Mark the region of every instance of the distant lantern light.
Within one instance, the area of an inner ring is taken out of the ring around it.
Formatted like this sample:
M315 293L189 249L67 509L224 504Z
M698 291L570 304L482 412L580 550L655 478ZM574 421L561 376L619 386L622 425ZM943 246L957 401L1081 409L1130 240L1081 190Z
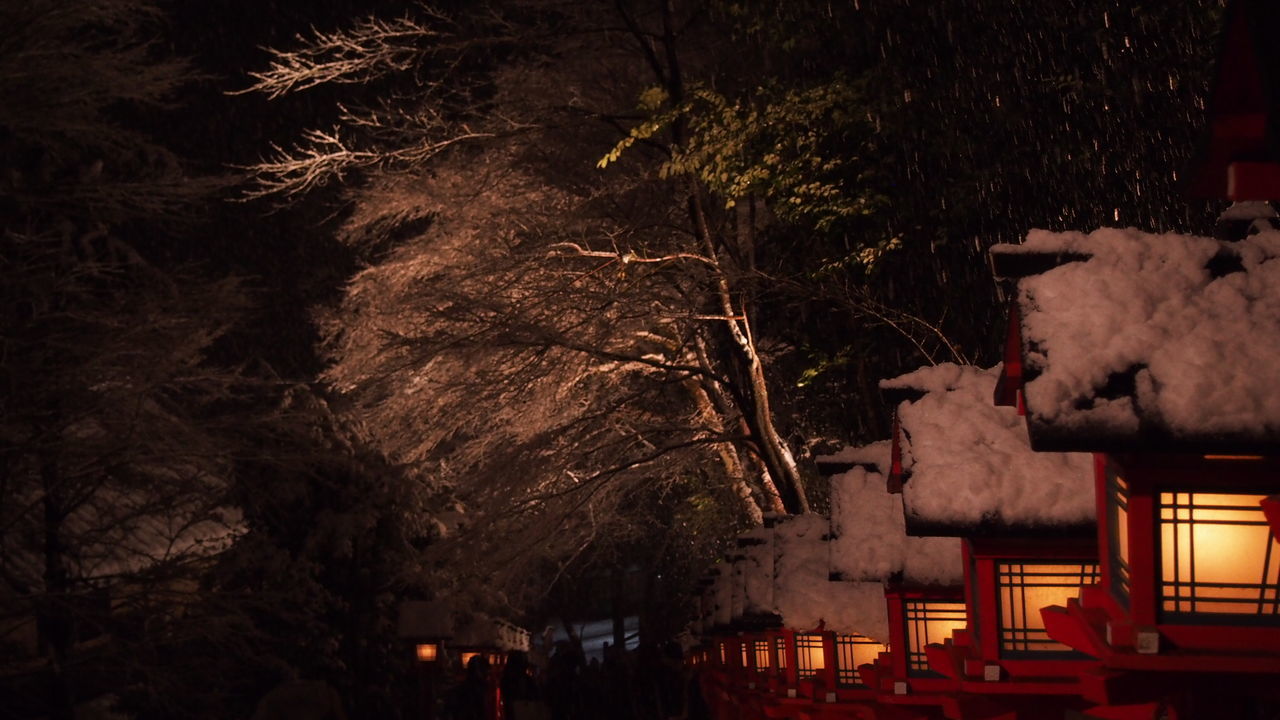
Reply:
M483 656L483 653L478 651L463 651L459 654L461 665L465 668L469 665L471 660L474 658Z
M755 661L755 666L757 670L767 670L771 667L770 650L771 643L767 640L755 640L752 644Z
M417 660L423 662L434 662L438 660L439 654L439 644L435 642L416 643L415 653Z
M782 636L779 636L774 639L776 662L777 670L781 673L787 669L786 639Z
M825 669L825 660L823 636L819 634L796 634L796 641L798 678L803 679L816 676L819 672Z

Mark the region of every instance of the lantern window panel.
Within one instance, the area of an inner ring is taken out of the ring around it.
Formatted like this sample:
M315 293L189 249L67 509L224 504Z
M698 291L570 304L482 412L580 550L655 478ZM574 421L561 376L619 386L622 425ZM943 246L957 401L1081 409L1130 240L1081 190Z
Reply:
M1013 561L996 563L996 580L999 611L1000 655L1007 657L1052 654L1058 655L1075 654L1070 647L1051 639L1046 631L1040 609L1052 605L1066 606L1067 600L1077 596L1081 585L1091 585L1097 582L1098 564L1090 562L1068 562L1046 563Z
M752 643L753 652L755 661L755 666L757 670L767 670L771 667L770 654L770 643L766 640L757 640Z
M816 676L819 672L825 669L825 659L822 634L797 634L796 638L798 679L803 679Z
M960 601L919 600L905 602L905 614L907 649L907 666L909 675L918 676L937 676L938 674L930 670L925 650L925 645L939 643L951 637L953 631L966 628L966 615L965 604Z
M719 657L720 665L723 666L727 665L727 656L726 643L722 642L718 643L719 651Z
M746 668L752 667L751 658L750 643L746 641L741 641L739 644L741 656L741 667Z
M1263 495L1247 494L1185 492L1160 492L1158 514L1161 564L1160 590L1161 608L1167 621L1190 620L1203 622L1206 614L1225 622L1263 622L1280 625L1280 545L1272 535L1260 505Z
M1127 482L1109 466L1107 472L1107 503L1110 570L1110 580L1112 593L1127 607L1130 591L1129 525L1128 520L1130 490Z
M847 687L862 687L857 668L861 665L874 663L879 654L888 649L886 645L858 634L840 634L835 637L836 655L836 678L838 686Z
M415 651L416 658L420 661L425 662L434 662L438 659L439 651L439 644L432 642L420 643L416 644Z
M774 642L775 644L777 663L776 664L779 672L785 671L787 667L786 642L784 637L777 637Z

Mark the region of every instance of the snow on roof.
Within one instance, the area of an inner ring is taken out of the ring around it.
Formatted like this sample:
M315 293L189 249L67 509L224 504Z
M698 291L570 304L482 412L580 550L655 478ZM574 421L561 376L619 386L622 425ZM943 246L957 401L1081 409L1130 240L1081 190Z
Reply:
M758 527L739 535L744 557L742 564L742 570L744 577L744 613L750 615L760 615L772 613L774 609L774 553L772 528Z
M829 529L829 521L822 515L811 513L788 517L777 522L774 527L774 599L776 610L785 626L799 630L813 629L822 621L831 603L828 563L828 549L824 539Z
M869 581L879 583L900 575L904 582L921 585L955 585L964 581L959 537L911 537L906 535L902 495L887 493L884 475L856 467L831 479L831 516L830 571L848 584Z
M715 603L713 621L715 625L727 625L732 622L733 570L732 566L726 562L722 562L717 565L714 587L715 591L714 595Z
M1086 438L1079 448L1103 440L1132 442L1156 436L1215 448L1276 443L1280 436L1280 290L1280 232L1263 232L1234 243L1194 236L1150 234L1133 229L1101 229L1092 233L1032 231L1022 246L997 245L992 254L1071 253L1088 257L1018 280L1018 292L1027 375L1024 393L1032 435L1043 446L1067 447L1065 442L1041 442L1042 438Z
M815 461L819 463L845 463L856 465L872 466L881 469L887 468L891 442L890 440L882 440L860 447L846 446L836 453L816 456Z
M450 644L456 647L492 648L504 651L518 650L529 651L530 636L529 632L506 621L482 613L458 612L453 619L453 636Z
M1095 512L1091 455L1084 453L1034 452L1030 446L1024 421L1014 408L993 405L992 394L999 375L998 368L985 369L948 363L926 367L881 383L882 388L908 388L926 391L919 399L901 402L897 410L902 433L901 444L903 470L910 477L903 487L902 498L908 518L930 524L972 526L980 523L1010 525L1066 525L1092 522Z
M826 587L828 600L827 610L824 614L825 629L842 634L859 634L885 644L889 644L889 627L887 613L887 605L883 584L879 582L829 582Z

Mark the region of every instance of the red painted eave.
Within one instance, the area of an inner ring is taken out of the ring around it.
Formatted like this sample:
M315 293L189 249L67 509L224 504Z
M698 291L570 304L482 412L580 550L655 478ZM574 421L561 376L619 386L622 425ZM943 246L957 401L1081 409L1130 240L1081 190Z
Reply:
M994 404L998 406L1019 406L1019 395L1023 385L1023 372L1020 327L1020 318L1016 298L1009 302L1007 329L1002 366L993 397Z
M1280 541L1280 495L1272 495L1265 498L1260 502L1265 516L1270 526L1273 537Z
M1218 56L1205 130L1199 152L1189 171L1185 187L1188 196L1200 199L1265 200L1280 199L1280 173L1258 167L1233 168L1236 164L1269 165L1278 160L1268 136L1268 130L1275 131L1277 69L1266 66L1274 60L1274 51L1259 44L1272 42L1267 27L1277 16L1271 0L1236 0L1228 7L1222 42Z

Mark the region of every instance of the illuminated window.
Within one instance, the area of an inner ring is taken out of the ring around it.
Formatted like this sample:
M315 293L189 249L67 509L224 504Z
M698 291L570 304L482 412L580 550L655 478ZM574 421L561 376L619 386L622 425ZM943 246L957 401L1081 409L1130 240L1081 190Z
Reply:
M1260 506L1263 495L1162 492L1159 499L1162 610L1172 613L1207 613L1233 615L1266 615L1280 620L1280 547L1272 536Z
M465 651L460 653L460 661L463 667L467 667L472 659L483 655L482 653L475 651Z
M1128 484L1109 467L1107 473L1107 504L1111 569L1111 586L1114 594L1127 605L1130 589L1128 511L1129 489Z
M1080 586L1094 584L1097 580L1098 569L1096 563L1057 563L1053 564L1002 562L996 565L996 576L1000 614L1000 648L1002 653L1049 652L1070 652L1071 648L1048 638L1039 609L1051 605L1065 605L1068 599L1077 595Z
M905 608L908 670L911 675L932 675L925 653L925 646L929 644L940 643L950 637L953 631L966 628L966 615L964 602L950 601L923 600L925 601L908 601Z
M419 661L428 662L435 662L438 658L439 645L435 643L421 643L416 645L416 656Z
M770 643L766 640L757 640L752 643L755 662L755 667L759 670L765 670L769 669L771 665L770 658Z
M787 659L785 638L781 637L777 637L775 640L775 644L777 661L777 667L780 672L785 670L787 666Z
M860 665L873 663L879 654L887 650L887 646L869 638L855 634L842 634L836 636L835 642L836 648L836 674L837 684L843 686L861 686L857 670Z
M720 665L725 666L727 663L727 656L725 643L718 643L719 647L719 651Z
M815 634L797 634L796 638L798 678L803 679L816 676L819 672L825 668L825 658L823 650L823 639L821 635Z
M739 643L741 654L741 667L746 668L751 667L750 656L750 646L748 642L744 641Z

